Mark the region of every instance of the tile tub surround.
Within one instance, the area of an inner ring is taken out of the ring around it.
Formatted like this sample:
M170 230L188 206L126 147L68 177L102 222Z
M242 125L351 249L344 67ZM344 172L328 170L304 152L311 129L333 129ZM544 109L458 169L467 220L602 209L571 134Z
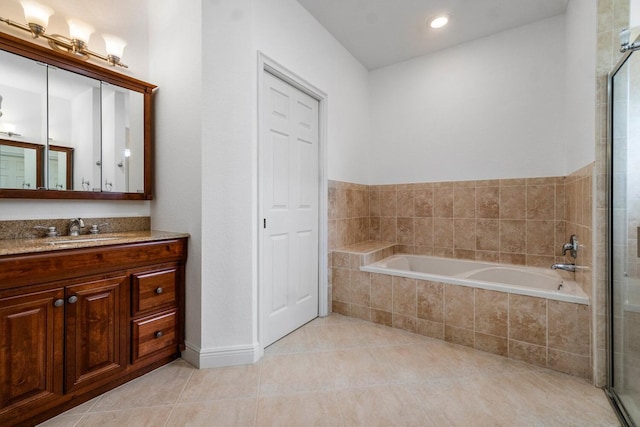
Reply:
M340 314L470 347L589 379L591 378L590 345L590 306L449 284L360 271L359 267L366 261L382 256L382 250L366 253L334 251L332 264L333 284L333 311Z
M561 247L575 231L567 228L566 216L565 177L548 177L544 178L506 179L369 186L330 180L328 209L329 251L365 241L384 241L398 244L401 252L542 267L547 267L556 262L564 262Z
M0 240L7 239L27 239L43 237L45 234L45 230L40 230L33 228L36 226L55 226L62 236L68 235L69 229L69 225L71 218L64 218L60 219L13 220L0 221ZM94 224L109 224L99 228L101 233L113 233L135 231L146 231L150 230L151 217L106 217L102 218L82 218L86 227L80 231L82 235L89 234L90 227Z

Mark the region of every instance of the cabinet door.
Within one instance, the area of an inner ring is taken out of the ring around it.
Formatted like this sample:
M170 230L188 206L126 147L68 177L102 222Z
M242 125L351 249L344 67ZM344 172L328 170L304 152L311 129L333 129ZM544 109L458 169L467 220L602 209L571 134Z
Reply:
M62 396L63 388L64 290L60 288L47 291L0 299L0 424L13 415L28 413L29 409L46 407Z
M126 313L127 304L126 302L128 275L92 281L66 287L67 314L66 345L66 376L65 391L69 392L88 385L98 385L97 382L126 369L127 342Z

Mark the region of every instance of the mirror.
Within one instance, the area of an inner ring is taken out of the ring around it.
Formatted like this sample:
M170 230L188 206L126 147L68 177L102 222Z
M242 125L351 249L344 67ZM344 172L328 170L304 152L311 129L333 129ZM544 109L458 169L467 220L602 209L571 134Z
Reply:
M56 190L74 190L73 175L73 155L74 149L67 147L61 147L50 145L48 159L49 188Z
M104 199L147 200L152 198L151 120L152 92L155 86L76 58L0 32L0 197L25 198Z
M24 143L5 140L0 140L0 188L28 190L40 188L43 184L42 167L44 153L44 146L36 144Z

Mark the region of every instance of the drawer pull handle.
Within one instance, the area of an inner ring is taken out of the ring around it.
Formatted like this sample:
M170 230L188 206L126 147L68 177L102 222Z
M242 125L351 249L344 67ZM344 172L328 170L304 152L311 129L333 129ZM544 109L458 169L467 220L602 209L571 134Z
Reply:
M78 297L76 296L72 296L68 298L68 303L73 304L77 302L78 301Z
M163 336L163 332L162 331L158 331L154 333L154 337L157 338L161 338Z
M60 307L64 305L64 300L62 299L56 299L54 302L54 306L56 307Z
M162 294L164 290L163 289L162 287L159 287L155 289L155 293L159 295L160 294Z

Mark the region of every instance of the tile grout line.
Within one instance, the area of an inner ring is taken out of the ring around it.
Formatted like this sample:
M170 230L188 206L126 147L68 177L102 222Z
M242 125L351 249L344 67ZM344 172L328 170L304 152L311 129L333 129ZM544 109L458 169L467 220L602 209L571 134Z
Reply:
M178 405L181 399L183 394L187 387L195 371L195 369L193 369L189 374L189 376L186 381L172 406L170 411L164 424L165 427L167 426L177 405Z
M260 398L261 394L260 392L261 388L263 370L264 366L264 355L262 359L259 363L260 363L260 372L258 378L258 382L256 392L256 396L254 414L253 426L256 427L258 423L259 407Z

